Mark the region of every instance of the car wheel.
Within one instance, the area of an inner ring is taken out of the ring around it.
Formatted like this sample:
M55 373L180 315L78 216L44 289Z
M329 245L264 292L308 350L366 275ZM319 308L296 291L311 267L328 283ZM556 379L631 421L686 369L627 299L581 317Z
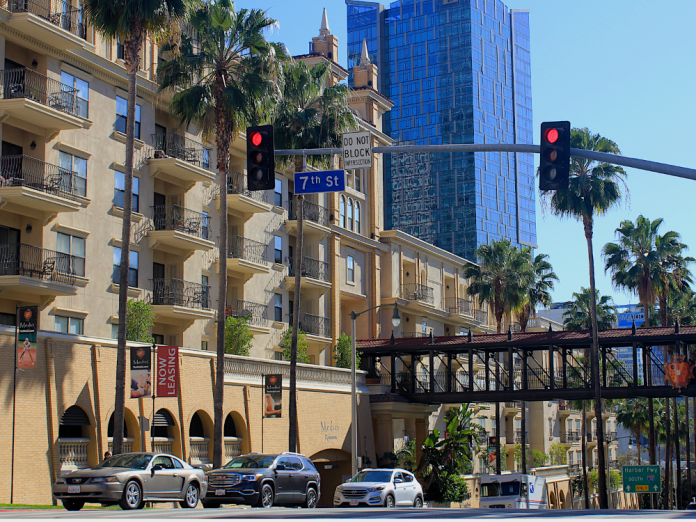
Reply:
M393 495L389 494L385 499L385 504L384 504L386 508L393 508L395 505L395 501Z
M201 502L203 507L206 508L220 508L220 503L216 502L206 501L207 500L202 500Z
M122 497L119 503L120 507L124 510L128 510L139 509L143 503L142 496L142 489L139 483L135 480L130 480L126 485L123 491Z
M186 490L184 500L179 503L182 508L194 508L197 506L199 498L199 490L195 484L189 484Z
M81 510L85 503L85 501L81 500L75 500L65 499L61 501L66 510L71 511L77 511Z
M268 484L263 484L261 490L258 502L257 503L258 507L269 508L273 506L274 497L273 488Z
M414 501L414 508L422 508L423 506L423 501L421 497L419 496L418 495Z
M309 508L317 508L317 503L318 497L316 489L310 487L307 491L306 499L305 500L304 507Z

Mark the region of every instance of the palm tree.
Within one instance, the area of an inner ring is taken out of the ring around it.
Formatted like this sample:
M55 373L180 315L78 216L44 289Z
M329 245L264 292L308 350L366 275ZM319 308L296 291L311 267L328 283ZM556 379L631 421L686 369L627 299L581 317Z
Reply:
M570 217L582 221L588 250L592 314L592 331L593 345L591 361L592 380L595 393L595 406L597 418L601 419L601 388L599 378L599 348L596 315L596 291L593 244L592 240L594 219L596 215L602 215L612 208L618 205L621 199L621 190L618 184L623 183L626 173L620 166L572 156L570 168L570 184L568 190L548 191L542 193L550 205L552 213L560 217ZM607 138L591 133L588 128L576 129L571 130L571 147L605 153L620 154L618 145ZM608 504L604 461L605 457L603 451L599 451L599 503L601 508L606 509ZM603 445L604 429L600 422L598 426L598 444Z
M634 399L623 400L618 404L616 417L617 423L621 425L635 436L638 453L638 465L641 465L641 440L642 434L648 430L649 422L647 408L647 403L645 399Z
M162 50L170 53L171 59L161 64L158 70L161 90L170 89L174 91L171 106L172 113L178 116L185 127L194 125L202 129L204 135L214 135L216 140L220 193L220 237L219 254L221 264L227 254L227 174L230 162L230 144L247 123L254 124L259 112L259 100L269 95L269 75L273 74L276 54L281 48L268 42L262 33L276 22L259 9L236 11L230 0L221 0L201 7L192 7L189 14L189 24L198 39L194 42L190 36L182 35L180 43L168 43ZM215 467L222 466L223 444L223 426L225 297L227 293L227 272L222 264L219 274L216 383L214 406L214 447L213 462Z
M554 282L559 280L548 260L549 255L543 254L538 254L534 259L532 263L533 277L527 290L526 302L518 309L517 314L520 327L522 332L526 332L526 329L529 319L536 317L536 306L541 305L548 306L552 301L550 290L554 290Z
M574 400L569 402L573 409L579 409L581 412L581 465L583 477L583 492L585 509L590 509L589 496L589 487L587 469L586 437L587 431L586 421L587 419L587 405L588 401L584 400ZM585 374L587 373L586 362L585 364L586 358L581 358L583 366L585 367ZM591 407L592 401L589 401Z
M477 265L470 264L464 267L464 277L471 281L466 293L470 296L478 296L479 304L490 303L497 323L497 333L501 333L503 316L520 307L527 297L527 293L535 277L529 248L518 249L507 239L481 245L476 251Z
M332 85L327 87L331 77L331 71L328 62L323 62L310 69L305 63L288 60L282 66L282 100L278 106L273 119L275 146L280 149L333 148L341 146L342 132L357 127L357 122L348 104L349 88L345 85ZM301 283L303 244L303 228L302 224L303 196L297 195L297 209L296 219L298 223L293 267L295 278L290 368L289 399L289 450L295 452L297 445L296 374L298 333L301 305ZM302 172L306 168L304 157L298 155L295 159L295 172Z
M113 444L113 453L118 454L122 452L125 405L126 365L126 315L127 311L132 207L133 163L135 138L136 76L141 64L140 52L144 41L147 36L160 31L185 13L185 0L84 0L82 5L87 19L102 36L111 39L119 37L124 45L124 59L128 80L128 101L127 99L125 178L119 287L119 302L118 306L119 326L117 354Z
M563 314L564 325L567 330L590 330L592 327L591 304L591 290L582 286L580 292L573 292L573 301L569 302L569 307ZM616 308L612 303L611 297L607 296L601 296L597 290L596 294L597 298L596 308L597 312L597 322L600 329L608 329L613 327L617 320L616 312Z

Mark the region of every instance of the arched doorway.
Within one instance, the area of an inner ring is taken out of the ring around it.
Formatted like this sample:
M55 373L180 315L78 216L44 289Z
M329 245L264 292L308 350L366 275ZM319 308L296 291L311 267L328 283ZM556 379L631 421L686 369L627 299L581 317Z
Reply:
M160 409L155 414L153 419L151 431L152 443L152 451L157 452L170 454L181 457L181 446L180 433L175 419L169 410L165 409Z
M230 412L225 419L223 430L224 442L224 452L223 459L226 463L234 457L240 455L249 451L248 442L244 438L244 434L246 430L244 422L241 416L236 412Z
M95 461L95 449L92 443L94 429L86 412L76 404L67 408L61 417L59 427L58 440L61 468L61 472L90 467L90 460Z
M565 492L561 489L560 493L559 494L560 505L561 509L568 509L567 503L566 500Z
M130 410L126 409L124 413L124 437L122 449L122 453L137 452L142 451L141 446L139 425L134 415ZM113 452L113 439L115 424L115 414L111 413L107 427L107 431L108 451Z
M310 457L321 476L321 492L318 507L332 507L334 494L336 487L350 478L351 474L351 458L350 453L336 449L327 449L319 452Z
M549 493L549 508L552 509L558 509L558 505L557 505L555 493L551 490Z
M193 414L189 423L189 443L190 447L189 460L192 465L209 465L212 461L212 449L211 442L214 430L212 421L206 412L199 410Z

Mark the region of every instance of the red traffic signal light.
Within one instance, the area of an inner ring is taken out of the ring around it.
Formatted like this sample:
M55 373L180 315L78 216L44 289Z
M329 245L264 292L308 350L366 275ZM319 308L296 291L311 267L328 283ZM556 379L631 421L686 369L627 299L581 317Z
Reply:
M274 144L273 127L270 125L250 127L247 128L247 187L249 191L268 190L273 189L275 185L275 177Z
M262 134L259 132L252 132L252 133L249 138L251 142L255 147L259 147L262 144L263 138Z
M539 190L567 190L569 186L570 142L571 129L570 122L559 121L561 122L545 122L541 124L540 164L539 171Z
M559 137L559 133L558 129L554 128L549 128L551 129L548 129L545 136L547 141L552 144L557 142L555 141L557 141Z

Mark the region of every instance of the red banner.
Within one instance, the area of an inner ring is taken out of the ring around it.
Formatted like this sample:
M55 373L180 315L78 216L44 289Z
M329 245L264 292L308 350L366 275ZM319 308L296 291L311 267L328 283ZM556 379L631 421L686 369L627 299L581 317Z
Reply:
M179 365L178 356L178 346L159 346L157 349L157 397L174 397L178 396Z

